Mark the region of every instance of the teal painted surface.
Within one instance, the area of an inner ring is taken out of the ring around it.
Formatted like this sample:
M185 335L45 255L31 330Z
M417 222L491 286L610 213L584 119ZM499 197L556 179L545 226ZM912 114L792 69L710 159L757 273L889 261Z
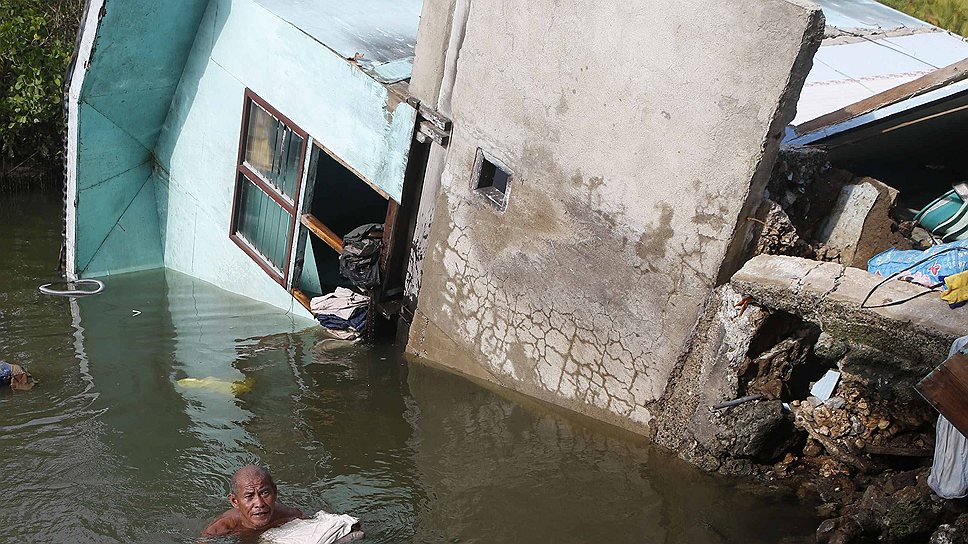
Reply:
M117 223L105 239L100 249L85 270L86 274L92 276L110 275L161 267L164 265L160 238L154 186L146 180L141 189Z
M80 107L78 180L77 187L80 192L124 174L134 168L150 161L151 154L148 148L143 146L94 108L82 102Z
M299 284L300 288L304 293L319 294L323 294L316 262L315 254L313 248L312 240L307 238L305 245L305 260L303 266Z
M207 281L228 290L310 317L289 295L229 239L245 87L251 89L356 170L399 200L415 116L413 108L403 102L388 111L389 95L385 88L336 54L252 0L213 0L203 19L155 150L160 167L151 178L155 186L165 266Z
M79 192L77 208L76 264L78 273L85 277L92 277L94 271L88 272L89 265L101 250L108 236L115 228L122 216L142 189L151 171L151 165L146 162L115 177ZM125 263L119 257L115 264L120 268L136 268L140 263ZM160 262L160 254L152 260L156 263ZM151 233L156 239L156 248L158 240L158 233Z
M208 0L107 0L94 43L94 50L81 92L78 119L76 270L80 276L90 277L163 266L163 258L154 186L147 182L152 172L152 154Z
M200 38L186 66L183 80L172 102L171 110L158 144L159 167L151 178L155 187L165 267L202 279L228 291L250 297L293 312L307 318L312 318L300 305L294 304L290 295L229 239L243 101L244 86L224 71L206 55L207 41Z
M108 0L95 43L95 51L82 89L79 128L76 266L80 275L89 277L162 266L200 278L225 289L310 317L283 289L229 239L244 89L248 86L358 172L399 202L416 113L410 105L394 101L383 86L306 34L252 0Z
M374 77L382 81L389 82L396 82L411 78L412 70L413 58L399 60L374 66L370 71Z
M203 101L211 105L208 86L219 85L218 99L238 110L242 108L242 90L247 86L373 183L399 201L416 113L407 103L394 104L386 88L300 30L274 15L252 0L213 0L199 29L196 43L175 100L185 102ZM159 142L157 153L163 164L170 159L170 170L176 169L178 160L198 160L197 153L180 154L172 147L179 142L167 133ZM228 126L218 112L213 112L211 120L225 138L233 163L237 154L239 126ZM184 129L181 119L186 107L196 108L201 106L184 104L171 112L166 127L168 133ZM224 73L215 77L211 72L218 70Z
M345 58L360 56L357 63L362 69L379 80L389 83L410 78L422 5L422 0L327 0L324 4L319 0L255 0L260 4Z

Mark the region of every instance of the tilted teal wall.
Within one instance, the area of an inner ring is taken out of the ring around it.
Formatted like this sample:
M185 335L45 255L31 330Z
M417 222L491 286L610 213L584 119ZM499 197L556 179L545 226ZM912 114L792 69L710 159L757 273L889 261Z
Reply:
M252 0L212 0L204 15L156 149L158 164L150 180L156 196L164 266L205 280L225 289L301 313L299 305L229 238L244 95L247 86L368 179L399 201L416 112L406 103L394 104L386 88L292 25L280 19Z
M81 89L78 120L78 133L75 264L78 275L88 277L159 267L164 264L154 188L148 181L152 171L153 151L208 0L106 0L94 45L94 52Z
M386 88L322 44L252 0L105 0L104 14L98 26L91 61L80 93L77 128L75 268L80 277L93 277L164 266L203 279L225 289L308 316L290 296L229 239L244 91L248 86L368 180L399 201L416 113L407 103L397 103Z

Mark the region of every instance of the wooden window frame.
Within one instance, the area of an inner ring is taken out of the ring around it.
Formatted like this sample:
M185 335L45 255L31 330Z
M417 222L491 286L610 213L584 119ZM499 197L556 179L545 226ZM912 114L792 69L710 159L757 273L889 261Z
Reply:
M308 134L251 90L247 88L244 93L242 121L240 131L238 156L234 182L235 186L229 233L229 238L254 261L275 281L286 289L290 278L290 262L292 255L293 238L300 214L298 209L300 193L303 183L303 171L305 163L309 138ZM297 171L299 176L292 202L258 173L250 169L245 163L245 144L248 131L249 113L253 102L285 125L290 130L302 139L299 163ZM243 177L260 189L289 214L291 218L288 232L285 269L280 271L250 243L238 234L238 216L242 184L246 182Z

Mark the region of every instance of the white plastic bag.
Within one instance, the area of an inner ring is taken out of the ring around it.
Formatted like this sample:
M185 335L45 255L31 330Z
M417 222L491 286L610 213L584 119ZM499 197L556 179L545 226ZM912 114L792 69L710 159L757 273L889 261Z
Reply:
M330 544L350 533L353 527L359 520L349 515L340 515L319 511L313 518L293 520L279 527L268 530L261 537L261 542L276 544Z
M932 468L927 482L929 486L939 497L947 499L954 499L968 496L968 439L964 436L943 416L939 416L936 433L936 442ZM964 336L954 341L949 354L950 358L968 344L968 336Z

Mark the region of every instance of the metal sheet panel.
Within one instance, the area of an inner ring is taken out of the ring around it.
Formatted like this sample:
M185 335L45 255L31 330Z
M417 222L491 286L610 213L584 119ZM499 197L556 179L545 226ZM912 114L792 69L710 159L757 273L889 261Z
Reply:
M409 78L411 73L408 67L402 74L399 65L393 70L381 70L380 66L402 61L409 67L413 58L422 0L256 0L265 8L306 33L346 59L358 57L357 63L369 73L382 81L391 82Z
M874 30L878 29L917 28L931 26L926 23L874 0L814 0L823 10L826 20L827 26L842 29L857 29Z
M871 39L854 43L821 46L815 57L813 68L808 76L799 100L797 115L792 124L797 125L915 79L940 68L968 58L968 42L958 37L945 32L929 32L896 37Z

